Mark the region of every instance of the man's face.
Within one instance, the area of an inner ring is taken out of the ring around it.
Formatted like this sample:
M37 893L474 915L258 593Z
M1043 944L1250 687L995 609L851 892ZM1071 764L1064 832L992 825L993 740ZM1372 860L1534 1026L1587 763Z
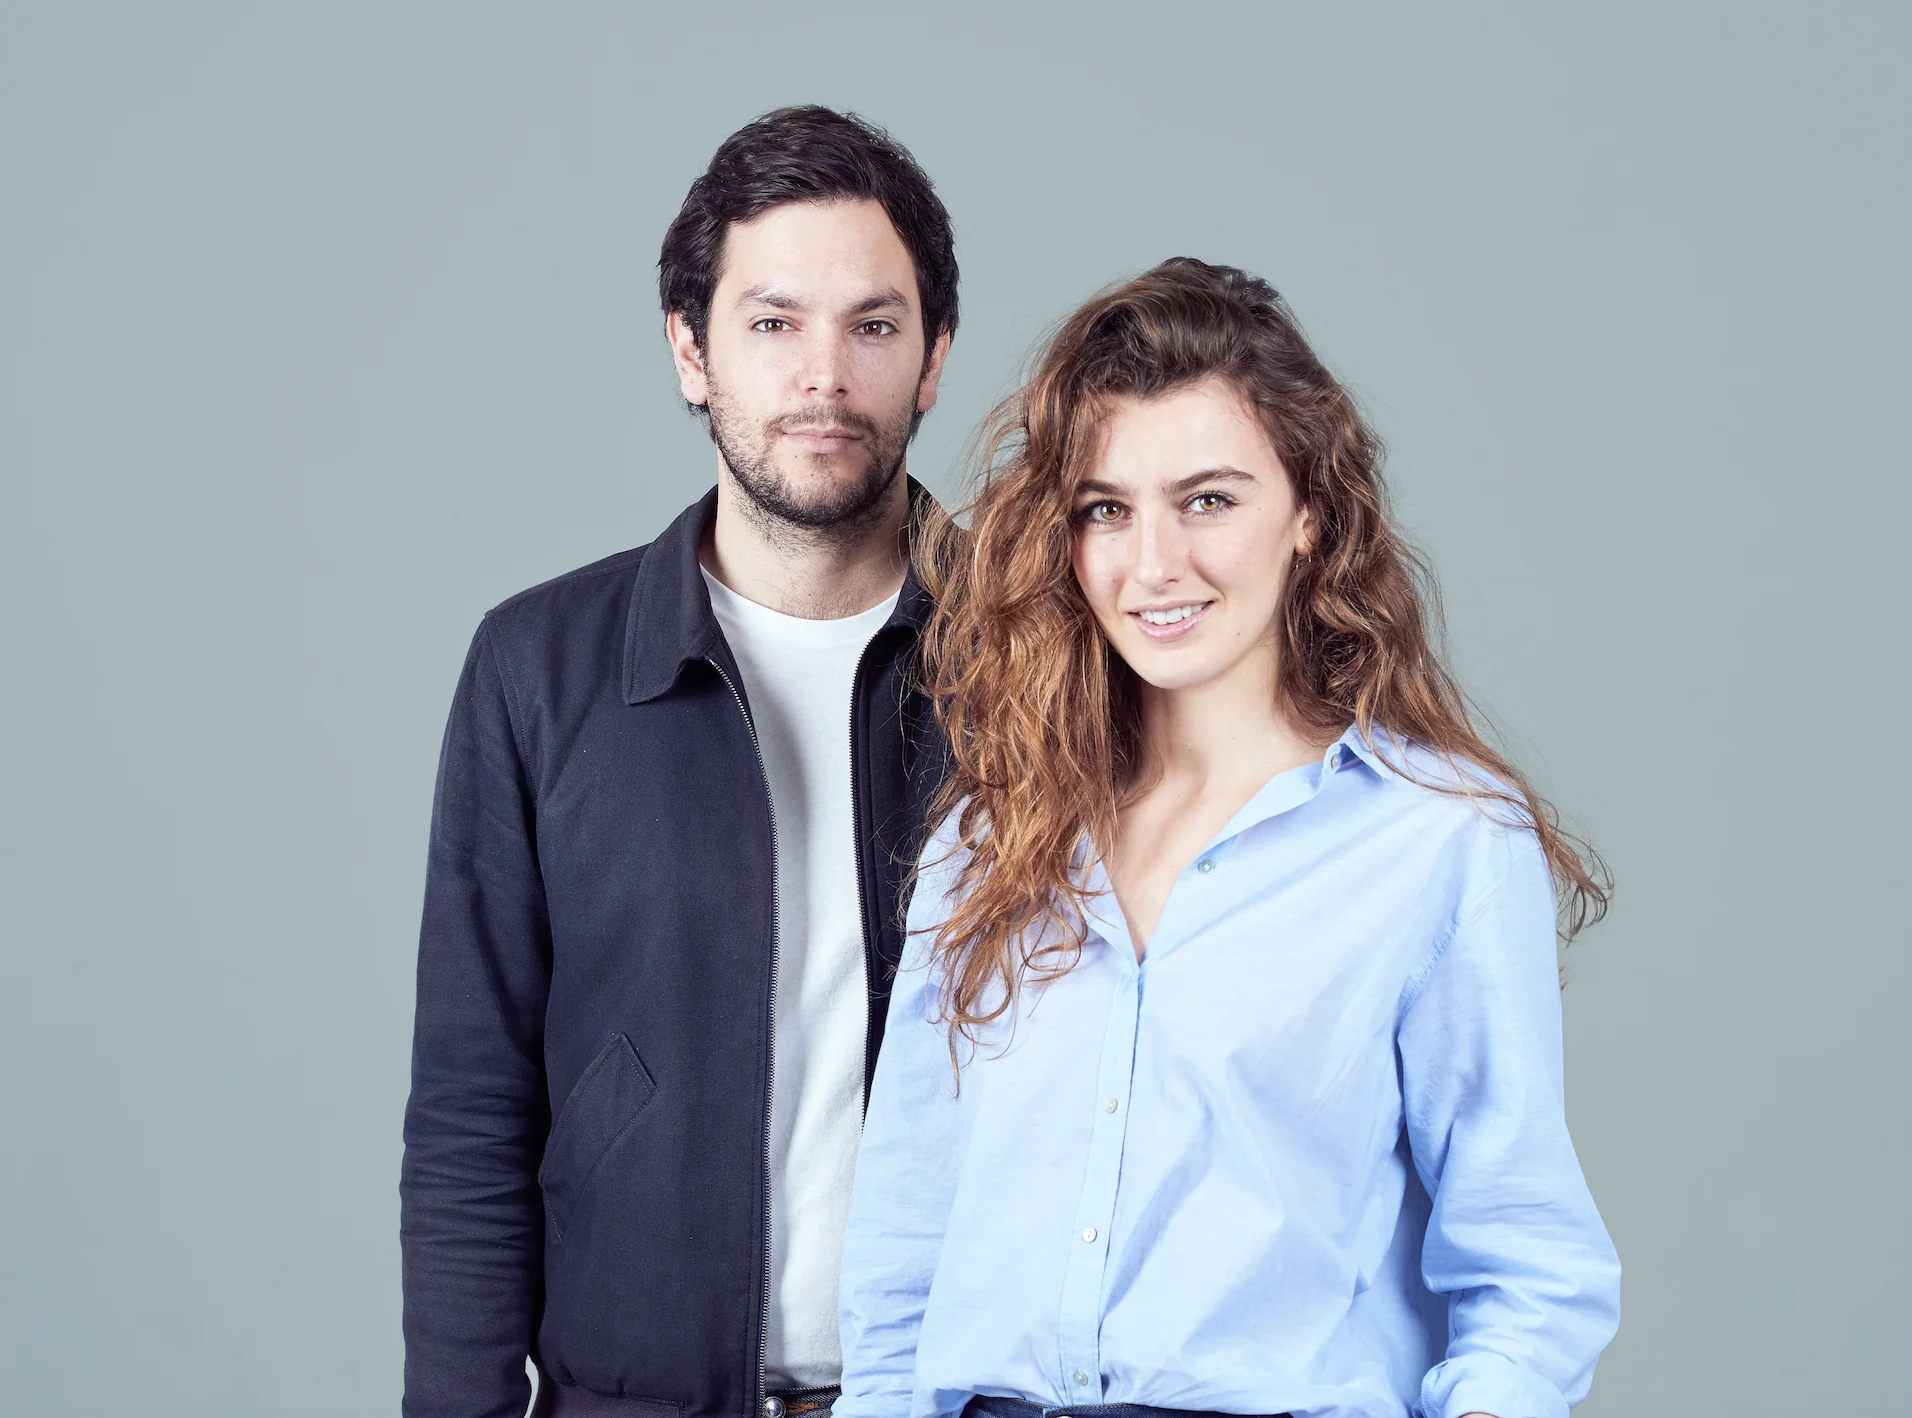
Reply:
M731 227L701 349L678 314L670 317L669 329L684 398L708 408L712 435L732 476L755 509L783 524L818 529L854 527L880 514L901 470L914 418L933 405L948 337L938 338L925 365L926 339L912 258L879 202L863 200L781 205Z

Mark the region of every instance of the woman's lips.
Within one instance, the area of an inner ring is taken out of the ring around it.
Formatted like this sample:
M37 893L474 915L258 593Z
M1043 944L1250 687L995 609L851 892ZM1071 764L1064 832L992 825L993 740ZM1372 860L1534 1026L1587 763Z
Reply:
M1171 624L1153 624L1143 618L1140 612L1128 612L1133 624L1150 638L1159 642L1173 641L1189 634L1205 617L1213 602L1204 602L1190 614Z

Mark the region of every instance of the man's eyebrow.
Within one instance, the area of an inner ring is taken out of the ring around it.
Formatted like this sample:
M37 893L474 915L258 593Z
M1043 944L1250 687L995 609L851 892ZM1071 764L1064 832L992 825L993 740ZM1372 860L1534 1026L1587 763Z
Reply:
M755 285L741 292L737 300L739 306L754 304L780 310L797 310L802 308L801 301L769 285Z
M869 296L850 307L847 313L853 317L893 308L907 309L908 303L907 298L900 292L893 288L887 288Z
M804 302L770 284L760 284L748 288L739 294L737 302L738 307L754 305L785 311L805 310ZM867 296L850 307L845 314L853 318L881 311L908 308L908 300L901 292L893 288L884 288Z

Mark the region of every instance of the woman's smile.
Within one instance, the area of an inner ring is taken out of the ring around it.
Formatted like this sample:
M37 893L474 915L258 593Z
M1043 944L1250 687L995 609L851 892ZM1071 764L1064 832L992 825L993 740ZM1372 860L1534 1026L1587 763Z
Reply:
M1213 604L1211 599L1158 608L1146 608L1129 612L1130 617L1142 632L1158 642L1176 640L1191 634Z

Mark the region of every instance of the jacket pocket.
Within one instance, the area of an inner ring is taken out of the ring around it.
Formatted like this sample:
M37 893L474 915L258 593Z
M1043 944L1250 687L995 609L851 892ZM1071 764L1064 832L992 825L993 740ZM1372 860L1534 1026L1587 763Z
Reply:
M538 1176L553 1241L561 1243L576 1201L586 1192L599 1168L655 1096L656 1086L626 1035L614 1033L583 1073L567 1097L551 1130Z

